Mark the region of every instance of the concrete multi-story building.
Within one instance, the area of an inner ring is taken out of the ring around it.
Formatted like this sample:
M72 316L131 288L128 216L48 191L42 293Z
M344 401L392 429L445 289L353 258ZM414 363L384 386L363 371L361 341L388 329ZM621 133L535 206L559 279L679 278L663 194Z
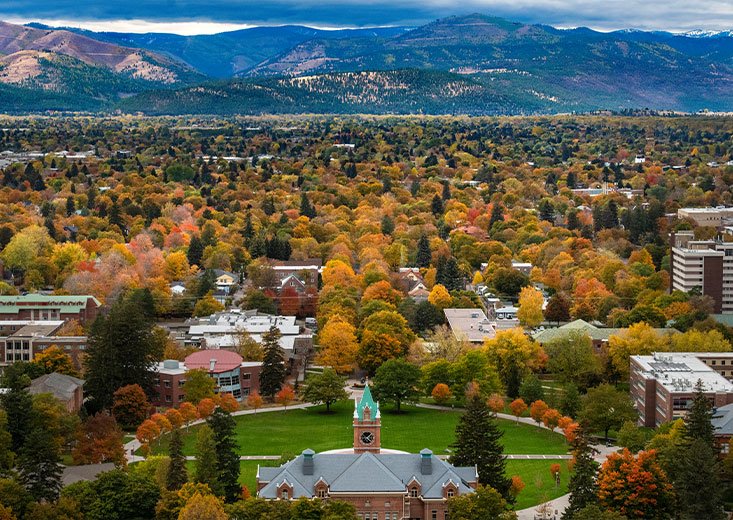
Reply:
M230 393L239 401L246 400L250 394L259 390L259 377L262 366L262 362L245 362L241 356L233 352L224 350L202 350L191 354L182 362L174 360L167 360L160 363L156 366L157 377L154 388L156 394L152 404L156 406L176 407L185 399L184 385L186 380L186 373L190 370L205 370L216 382L215 393Z
M646 356L630 356L630 394L639 414L639 424L648 427L655 427L662 423L672 421L685 416L692 402L698 382L702 384L703 390L715 408L733 403L733 384L728 378L723 376L724 371L713 367L730 366L732 358L719 353L656 353ZM718 361L725 361L727 365L719 365ZM732 372L726 371L728 377L733 377Z
M33 361L36 355L49 347L56 346L62 349L69 355L77 371L82 369L82 357L85 351L87 343L87 336L61 336L56 334L64 327L65 321L52 321L30 322L0 321L0 369L16 361Z
M718 239L712 240L695 240L692 231L682 231L671 234L670 266L671 270L670 291L679 290L685 292L698 288L703 294L711 297L715 301L714 312L719 313L728 313L733 312L733 243Z
M475 344L482 344L487 340L495 339L497 327L496 323L489 320L486 316L483 310L474 308L445 308L444 312L449 327L457 339Z
M689 219L693 221L699 226L710 226L720 228L730 223L733 223L733 207L721 207L689 208L679 208L677 212L677 217Z

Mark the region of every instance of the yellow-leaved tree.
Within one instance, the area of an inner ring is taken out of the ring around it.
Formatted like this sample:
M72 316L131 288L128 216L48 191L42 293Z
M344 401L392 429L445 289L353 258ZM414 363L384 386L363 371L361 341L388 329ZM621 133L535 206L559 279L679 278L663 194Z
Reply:
M667 339L648 324L644 322L640 322L631 325L629 328L621 332L617 335L611 335L609 339L608 352L614 367L619 374L622 380L628 379L629 375L630 355L648 355L654 352L664 352L669 350L669 345Z
M348 373L356 367L356 357L358 346L354 326L341 316L337 314L332 316L318 334L319 350L315 360L318 365L325 366L331 366L340 374Z
M432 289L429 295L428 300L430 303L442 311L444 309L450 306L452 302L452 298L450 294L445 287L441 284L436 284Z
M544 319L543 311L542 307L544 302L544 298L541 292L534 288L528 286L521 289L519 297L519 307L517 314L521 325L526 328L533 328L538 326Z

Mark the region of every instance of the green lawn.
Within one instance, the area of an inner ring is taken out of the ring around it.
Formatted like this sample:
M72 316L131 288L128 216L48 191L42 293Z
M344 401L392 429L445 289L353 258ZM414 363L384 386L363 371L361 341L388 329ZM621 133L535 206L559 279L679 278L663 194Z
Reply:
M525 484L525 487L518 497L515 506L517 510L527 508L547 500L551 500L566 493L568 477L567 466L567 460L554 461L546 460L508 460L507 465L507 475L511 476L516 475L520 476ZM275 466L277 461L240 461L240 483L245 484L253 495L256 488L256 474L258 465L263 466ZM561 486L556 490L553 478L549 471L550 465L557 462L561 465ZM193 471L192 461L189 461L189 472Z
M285 412L269 412L237 417L236 435L241 455L279 455L286 451L298 455L303 449L310 448L317 452L353 446L353 405L350 400L332 405L333 414L322 414L323 407L293 410ZM427 447L437 454L444 454L454 439L455 427L460 416L458 412L442 411L413 407L403 407L404 414L393 414L389 408L383 409L381 440L382 447L416 453ZM562 435L539 429L532 426L501 420L500 425L504 432L505 454L567 454L567 445ZM192 427L189 434L184 434L184 454L194 456L197 427ZM153 442L153 453L167 453L167 439L163 438L159 447Z

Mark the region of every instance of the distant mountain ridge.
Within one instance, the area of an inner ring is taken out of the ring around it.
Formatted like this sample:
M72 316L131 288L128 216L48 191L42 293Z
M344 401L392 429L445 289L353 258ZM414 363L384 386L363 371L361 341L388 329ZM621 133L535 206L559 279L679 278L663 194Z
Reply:
M0 58L0 81L20 88L5 90L12 97L0 101L0 109L22 107L23 92L44 90L71 96L80 93L90 99L89 110L112 109L150 113L204 113L333 112L516 114L605 109L643 108L694 111L705 109L733 112L733 36L706 36L630 30L601 33L587 28L561 29L543 25L530 25L475 13L441 19L416 28L398 27L328 31L300 26L261 27L206 36L187 37L167 34L94 33L77 29L64 32L38 26L22 28L32 32L35 47L12 49L12 54ZM41 104L34 92L35 106L84 107L79 99L50 98ZM171 75L140 76L139 69L149 63ZM113 57L99 58L88 49L108 49ZM125 55L137 65L129 69L117 55ZM210 82L212 76L239 77ZM45 40L56 44L49 52ZM0 26L0 39L7 25Z

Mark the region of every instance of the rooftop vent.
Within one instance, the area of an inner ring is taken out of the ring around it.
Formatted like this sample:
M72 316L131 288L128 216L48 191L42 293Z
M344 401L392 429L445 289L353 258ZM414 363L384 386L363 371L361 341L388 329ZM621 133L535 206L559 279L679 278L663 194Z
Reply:
M420 451L421 457L421 474L428 475L432 474L432 456L433 454L431 450L427 449L424 449Z
M302 452L303 458L303 475L313 475L314 471L314 461L313 457L314 455L314 451L310 449L307 449Z

